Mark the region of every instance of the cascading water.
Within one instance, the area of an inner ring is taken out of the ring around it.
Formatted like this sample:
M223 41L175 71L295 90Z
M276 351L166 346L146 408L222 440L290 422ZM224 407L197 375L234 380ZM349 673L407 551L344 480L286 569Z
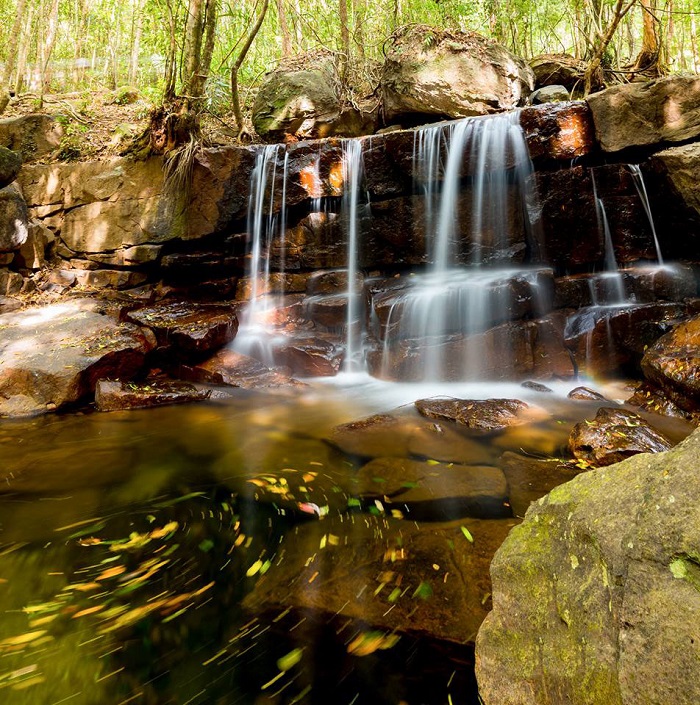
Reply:
M270 279L271 246L276 234L284 244L286 225L286 191L288 156L285 152L282 179L282 203L280 213L275 212L275 190L277 178L277 168L280 152L284 147L280 145L268 145L257 155L255 165L251 175L251 190L248 212L248 231L252 246L248 271L249 293L248 302L234 346L238 352L260 358L266 365L274 365L268 324L270 316L276 305L275 299L271 293ZM284 246L282 246L281 262L284 266Z
M638 164L629 164L628 167L632 176L644 210L649 222L653 237L659 266L663 266L664 263L659 243L646 187L641 169Z
M358 288L359 222L358 211L363 173L362 142L356 140L345 140L343 144L343 154L342 158L344 193L343 198L343 211L345 218L345 224L347 244L347 295L346 337L344 371L352 372L364 369L362 344L361 307L360 303L361 293Z
M391 379L397 358L410 359L410 370L404 369L402 376L421 381L476 378L484 371L481 363L488 341L478 336L487 329L509 320L516 309L529 308L531 314L538 314L542 271L522 268L493 268L506 262L511 263L518 248L532 247L532 225L528 214L533 210L532 167L517 113L481 118L472 118L448 125L433 126L419 130L415 141L414 168L427 201L425 223L429 265L427 273L414 277L389 300L386 319L380 334L383 340L381 375ZM465 180L471 183L472 199L466 202L460 194ZM507 351L502 350L504 368L508 368Z

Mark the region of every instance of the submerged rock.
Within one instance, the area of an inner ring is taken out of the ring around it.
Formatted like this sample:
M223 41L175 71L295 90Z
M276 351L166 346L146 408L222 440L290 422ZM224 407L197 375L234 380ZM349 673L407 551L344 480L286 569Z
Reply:
M513 399L502 399L472 400L435 398L418 400L415 404L416 408L422 415L435 419L453 421L471 428L486 431L498 430L517 424L525 423L529 420L524 413L530 407L524 402Z
M420 25L411 25L402 28L393 35L386 49L386 58L380 83L385 119L390 120L413 115L430 115L446 118L456 118L508 110L522 104L534 86L534 75L525 62L497 43L473 32L443 31Z
M407 519L435 521L445 521L469 516L477 518L503 518L511 515L507 502L507 483L502 471L495 467L418 461L401 458L378 458L363 466L355 476L354 491L361 498L370 503L379 502L386 512L397 511Z
M569 449L575 457L593 466L607 466L640 453L661 452L670 449L672 445L670 441L636 413L621 409L601 407L593 421L585 420L574 427L569 438Z
M110 411L146 408L204 400L210 397L211 392L207 390L200 390L188 383L175 381L155 381L148 383L129 383L118 381L103 379L97 382L95 393L95 403L99 411Z
M200 355L216 350L232 340L237 332L238 324L235 308L229 305L185 302L159 304L155 306L126 313L126 320L152 329L160 347L173 349L176 355Z
M254 615L280 613L287 609L360 620L375 629L389 629L392 633L432 637L462 644L471 642L489 607L490 586L487 567L495 550L516 521L463 519L455 522L421 524L384 517L351 515L302 525L289 532L277 550L277 558L244 601L244 608Z
M583 474L557 488L531 508L522 524L511 532L492 562L493 608L479 632L476 647L476 673L484 705L538 705L566 703L570 705L642 705L648 703L692 705L700 701L700 598L697 547L700 541L700 506L697 501L697 460L700 449L700 433L696 433L671 451L654 456L640 455L613 466Z
M19 416L42 414L81 400L93 392L98 379L108 377L114 379L130 379L144 364L145 354L155 346L152 337L135 325L117 322L112 318L100 313L94 301L74 300L42 307L32 307L0 316L0 415Z

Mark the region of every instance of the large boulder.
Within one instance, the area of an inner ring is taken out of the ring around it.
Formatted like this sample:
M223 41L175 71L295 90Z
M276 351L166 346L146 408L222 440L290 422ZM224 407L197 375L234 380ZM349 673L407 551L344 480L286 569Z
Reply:
M51 115L37 113L16 117L0 119L0 145L20 153L25 162L45 155L56 150L59 146L63 137L63 129L60 123Z
M385 121L399 119L403 116L429 115L444 118L455 118L487 114L514 108L523 103L534 87L534 75L525 62L497 43L473 32L443 31L420 25L411 25L396 31L386 49L386 57L380 87L382 96Z
M286 139L308 139L334 135L355 136L372 132L376 121L372 115L344 105L338 90L340 83L335 60L331 54L306 54L284 63L266 76L255 98L252 116L253 126L260 137L266 142L280 142Z
M80 400L94 391L98 379L106 377L113 379L129 379L143 366L146 354L154 345L152 338L137 326L119 323L112 318L99 312L97 304L93 301L74 299L63 303L25 309L0 316L0 416L26 416L44 413Z
M670 142L680 142L700 136L700 78L696 76L672 76L645 83L622 84L588 96L587 101L592 111L597 136L603 151L616 152L626 148L648 146Z
M27 241L28 231L28 213L26 205L21 193L14 183L0 190L0 252L9 252L17 249Z
M17 175L22 165L22 158L18 153L0 145L0 188L3 188L11 183Z
M581 93L584 85L583 78L586 66L585 62L566 53L544 54L533 57L529 62L535 78L535 87L539 88L554 85L562 85L571 92L578 89Z
M691 705L700 702L700 563L697 552L700 541L697 460L700 449L700 433L696 432L673 450L658 455L638 455L616 465L582 474L556 489L532 506L521 525L513 529L492 562L493 608L479 632L476 647L476 673L484 705L537 705L566 703L570 705L645 705L652 703Z

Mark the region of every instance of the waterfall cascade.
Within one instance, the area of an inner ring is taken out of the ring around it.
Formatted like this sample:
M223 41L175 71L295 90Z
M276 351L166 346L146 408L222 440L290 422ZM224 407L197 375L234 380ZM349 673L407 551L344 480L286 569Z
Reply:
M423 243L422 266L373 268L363 252L373 237L373 204L366 187L365 152L372 151L372 139L338 140L337 162L329 169L330 192L321 193L320 155L301 176L313 186L306 226L296 225L297 241L323 231L325 258L334 265L341 239L345 266L310 274L304 291L287 286L298 269L287 268L289 153L281 144L260 150L252 176L249 215L248 305L235 346L241 352L257 357L269 366L288 365L290 348L298 356L328 357L329 365L307 365L307 375L365 371L387 380L436 381L511 379L526 376L567 376L575 372L570 359L583 335L586 362L590 359L591 333L603 319L611 349L615 345L610 316L650 297L644 291L640 299L638 280L654 291L658 270L663 264L640 167L629 167L653 235L658 264L620 270L604 201L591 168L592 193L591 206L596 215L602 254L597 272L577 274L588 293L572 313L555 288L555 272L547 262L536 179L517 112L420 127L414 133L412 164L414 227ZM665 276L673 276L673 269L664 267Z

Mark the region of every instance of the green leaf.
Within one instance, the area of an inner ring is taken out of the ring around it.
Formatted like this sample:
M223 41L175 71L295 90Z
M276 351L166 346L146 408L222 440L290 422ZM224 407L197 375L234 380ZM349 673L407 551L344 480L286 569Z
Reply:
M289 670L299 663L301 661L303 654L303 648L296 648L277 660L277 665L280 671L284 672Z
M472 535L469 531L465 526L461 526L460 528L462 533L469 542L472 543L474 542L474 539Z

